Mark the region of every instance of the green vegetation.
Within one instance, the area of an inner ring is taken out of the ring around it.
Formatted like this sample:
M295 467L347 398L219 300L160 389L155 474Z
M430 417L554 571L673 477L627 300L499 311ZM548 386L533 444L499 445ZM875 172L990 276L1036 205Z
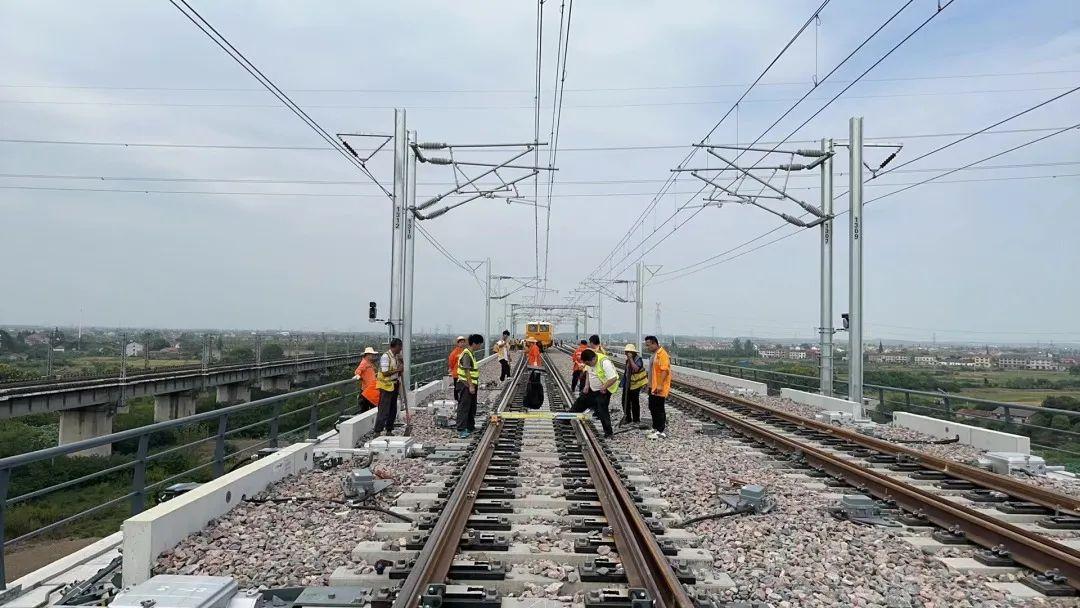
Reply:
M5 539L15 538L131 492L132 466L16 505L5 512ZM147 467L146 477L148 486L177 475L170 483L182 481L208 481L213 467L207 466L187 474L182 473L212 461L217 423L212 420L152 434L149 443L151 454L174 450L151 461ZM14 497L97 472L133 463L138 447L138 439L114 443L112 456L59 457L19 467L13 471L9 496ZM329 419L319 425L320 433L333 426L336 413L355 406L353 388L344 391L337 389L289 399L281 404L283 414L279 423L281 445L286 445L307 436L310 411L302 409L318 402L317 417ZM43 414L0 421L0 458L57 445L57 414ZM226 460L225 469L229 470L246 460L255 447L263 447L269 431L269 423L256 424L272 416L274 405L248 408L229 417L229 428L253 427L229 436L225 446L227 456L244 451L243 457ZM131 511L130 500L126 499L46 534L47 537L95 537L114 532ZM153 401L151 396L130 400L128 413L118 414L114 420L115 432L153 423ZM210 394L197 399L197 411L202 412L215 410L214 396ZM155 505L159 487L147 492L147 507ZM183 449L174 448L208 438L212 439ZM334 372L339 378L347 370L339 369ZM254 398L269 396L255 393Z

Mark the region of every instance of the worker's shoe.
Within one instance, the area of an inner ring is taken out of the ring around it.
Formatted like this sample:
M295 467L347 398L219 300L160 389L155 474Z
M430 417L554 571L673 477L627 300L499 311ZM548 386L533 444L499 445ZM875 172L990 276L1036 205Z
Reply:
M460 431L459 434L459 438L463 439L468 438L470 434L469 431L465 430L466 431Z
M649 439L656 439L660 438L660 433L654 430L645 436Z

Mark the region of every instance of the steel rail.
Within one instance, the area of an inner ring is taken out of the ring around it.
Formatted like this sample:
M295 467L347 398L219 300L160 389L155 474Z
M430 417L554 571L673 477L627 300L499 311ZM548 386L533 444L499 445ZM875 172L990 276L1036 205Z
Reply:
M703 398L676 390L672 395L731 427L776 448L802 455L810 463L878 497L894 501L897 505L911 512L921 512L933 523L948 528L959 528L973 543L991 548L1003 545L1016 562L1040 572L1056 569L1066 578L1070 586L1080 589L1080 551L1046 537L984 514L942 496L903 482L879 471L859 465L811 444L801 442L779 433L760 423L725 412ZM705 390L719 400L747 406L744 399ZM897 447L884 441L888 447Z
M954 477L966 480L989 489L1004 493L1025 501L1041 505L1062 514L1080 516L1080 499L1042 488L943 457L934 456L909 447L801 416L743 398L706 389L675 381L674 385L684 387L692 392L702 393L772 415L803 427L831 435L876 451L905 457L927 468L942 472Z
M609 525L631 589L643 589L648 592L655 608L694 608L694 603L677 576L629 494L618 473L605 453L593 427L580 420L572 420L575 433L582 445L584 458L606 518ZM565 379L558 373L545 355L545 362L552 371L550 375L568 403L572 403L571 392L565 384Z
M674 380L672 385L694 393L704 394L778 417L788 422L842 439L876 451L906 458L926 468L945 473L953 477L969 481L977 485L1012 496L1018 499L1040 505L1059 513L1080 517L1080 499L1029 484L950 459L931 455L912 448L802 416L750 400ZM561 352L567 353L565 347L560 347Z
M429 584L444 582L457 552L469 517L491 460L494 449L502 430L502 423L496 418L491 418L480 438L465 469L432 529L412 568L397 593L391 608L415 608ZM500 412L504 410L523 374L524 357L520 357L511 380L507 385L495 411Z

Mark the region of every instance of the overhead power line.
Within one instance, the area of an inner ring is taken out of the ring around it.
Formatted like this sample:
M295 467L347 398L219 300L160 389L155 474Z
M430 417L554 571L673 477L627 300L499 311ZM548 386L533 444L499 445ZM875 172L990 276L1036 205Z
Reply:
M800 26L759 74L743 92L737 101L731 105L700 141L703 143L708 140L724 121L738 109L739 103L747 97L798 39L802 34L819 16L822 10L829 4L830 0L824 0ZM645 207L632 223L630 227L612 248L585 278L593 278L626 242L632 239L638 227L659 203L675 182L676 174L671 173L653 198ZM677 165L681 168L698 153L696 148L692 148ZM580 294L572 301L578 301L584 296Z
M289 185L333 185L366 186L373 185L367 180L323 180L301 179L247 178L218 178L147 176L124 176L28 173L0 173L0 178L15 179L41 179L97 181L106 182L115 181L197 183L233 183ZM990 170L1051 167L1079 165L1080 161L1053 161L1049 162L1014 163L971 167L963 170L974 170L981 171ZM604 185L661 183L662 179L610 179L608 180L560 180L563 185ZM947 171L953 168L930 167L915 169L901 169L887 173L919 173ZM417 182L421 186L433 186L446 187L454 185L446 182ZM605 195L617 196L622 194L631 195L653 195L653 192L638 193L609 192ZM796 174L791 178L810 179L820 179L818 175L806 174ZM477 183L478 186L497 186L497 183L487 184ZM846 172L835 172L836 177L846 176ZM583 193L571 193L570 196L575 196ZM690 194L688 192L674 194Z
M115 147L179 149L266 150L285 150L331 152L337 151L321 146L306 146L221 144L130 142L117 142L86 140L66 140L15 138L0 138L0 143L44 145L70 145ZM650 145L607 146L560 147L560 152L601 152L627 150L661 150L686 149L686 144L670 144ZM864 141L894 141L900 139L928 139L969 135L973 132L944 132L938 133L903 134L871 137L865 137ZM979 134L1008 134L1056 131L1061 126L1051 127L984 131ZM799 140L791 139L786 143L818 143L820 140ZM781 143L777 141L758 142L763 145L772 145ZM662 182L668 180L656 180Z
M700 261L656 275L669 277L664 282L671 281L686 277L738 258L795 235L806 229L800 228L744 251L728 257L724 257L750 244L760 240L790 225L782 224L766 232L727 250ZM900 189L868 199L864 202L864 206L883 199L920 186L935 182L942 178L957 172L1040 142L1075 129L1080 129L1080 122L1054 132L1028 141L982 158L960 167L954 168L918 182L903 185ZM845 210L837 213L835 217L841 217L849 212Z
M360 193L281 192L219 191L172 190L129 188L103 188L17 185L0 185L1 190L53 191L62 192L96 192L146 194L174 194L222 196L300 197L329 198L368 198L385 199L382 194ZM934 181L941 184L960 183L973 183L1062 178L1080 176L1080 173L1057 173L1041 175L1003 176L940 181ZM553 198L589 198L600 197L609 198L654 196L654 192L583 192L554 194ZM919 185L924 182L891 183L866 183L866 187L889 187L913 185ZM792 187L787 190L817 190L817 187ZM693 195L692 191L671 193L677 195ZM976 167L961 167L951 171L974 169ZM1080 162L1054 164L1080 165ZM8 177L0 173L0 178Z
M346 149L340 142L313 119L271 80L196 10L185 0L168 0L172 5L220 48L235 61L331 147L379 186L387 196L393 196L374 176L360 160Z
M264 90L260 88L212 87L126 86L96 85L33 84L6 83L0 84L0 88L25 89L94 90L185 92L250 92ZM289 93L375 93L398 94L408 93L429 94L459 94L532 93L531 89L481 88L457 89L401 88L374 88L286 88ZM1009 72L990 72L963 74L948 74L867 79L866 82L905 82L910 81L968 79L1072 74L1080 72L1076 69ZM574 88L566 89L569 93L648 91L691 89L746 88L747 83L698 83L643 86L618 86ZM762 81L757 86L805 86L807 81ZM840 85L846 81L833 81Z
M950 0L944 4L940 4L934 12L865 69L853 80L832 97L815 112L773 147L774 151L827 108L875 68L924 28L947 8L953 4L954 0ZM756 138L749 146L754 146L785 117L807 98L811 92L823 84L914 2L908 0L840 61L819 81ZM701 212L702 208L698 208L687 218L657 240L634 258L626 261L624 266L613 265L603 276L617 275L630 267L668 239L691 219ZM683 210L685 203L664 220L648 237L641 239L637 245L627 253L629 254L643 246L651 236L656 234ZM703 192L708 186L704 185L691 199ZM739 178L734 178L729 186L734 185ZM736 161L742 156L743 152L739 152ZM761 162L762 156L751 168ZM680 170L685 165L679 164Z
M145 102L102 100L52 100L30 99L0 99L0 103L18 105L96 106L115 107L157 107L203 109L279 109L281 105L256 103L206 103L164 102L151 101ZM1024 87L1022 88L966 90L960 91L907 91L892 93L874 93L846 96L845 100L877 99L1002 94L1061 90L1066 87ZM730 100L681 100L673 101L567 104L565 108L580 109L644 108L659 107L724 105L734 103ZM535 106L517 105L439 105L435 106L411 105L409 109L433 111L478 111L535 109ZM307 108L321 109L385 111L395 109L389 105L330 104L305 104ZM737 102L741 104L788 103L794 99L786 98L758 98L742 99ZM541 105L542 110L557 110L557 105ZM811 101L822 101L828 97L805 97Z

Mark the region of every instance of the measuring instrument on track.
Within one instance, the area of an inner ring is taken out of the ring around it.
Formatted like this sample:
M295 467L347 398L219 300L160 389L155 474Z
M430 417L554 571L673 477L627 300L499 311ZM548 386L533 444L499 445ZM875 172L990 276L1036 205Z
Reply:
M587 413L561 412L504 412L490 415L492 420L501 419L530 419L553 420L571 420L575 419L584 420L591 418Z

